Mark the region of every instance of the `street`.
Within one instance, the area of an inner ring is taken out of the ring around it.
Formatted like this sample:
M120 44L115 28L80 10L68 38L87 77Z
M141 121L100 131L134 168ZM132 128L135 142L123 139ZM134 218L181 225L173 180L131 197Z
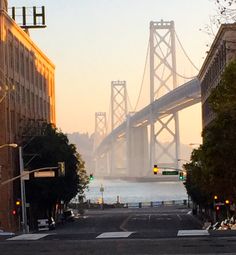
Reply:
M69 222L63 225L59 226L53 231L43 231L26 235L18 235L14 237L0 236L0 247L1 255L10 255L19 254L23 255L34 254L49 254L53 255L68 254L217 254L235 254L236 250L236 233L233 231L222 231L210 232L203 230L199 221L190 214L190 209L179 206L165 206L157 208L119 209L93 210L86 211L84 216L76 218L74 222Z

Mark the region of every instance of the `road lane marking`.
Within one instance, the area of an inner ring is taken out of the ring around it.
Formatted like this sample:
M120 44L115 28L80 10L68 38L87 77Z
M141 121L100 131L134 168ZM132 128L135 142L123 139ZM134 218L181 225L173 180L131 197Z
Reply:
M125 226L131 217L131 215L129 216L124 220L120 226L120 229L127 232L127 228L126 230Z
M148 222L150 223L151 218L151 214L150 213Z
M101 234L96 237L97 239L110 238L126 238L130 236L133 232L128 232L129 231L125 232L106 232Z
M50 235L48 234L24 234L10 238L6 239L10 241L23 240L38 240L45 237L46 236Z
M206 230L179 230L177 236L205 236L209 235L209 232Z
M178 217L181 222L182 220L182 219L180 215L178 213L177 216Z

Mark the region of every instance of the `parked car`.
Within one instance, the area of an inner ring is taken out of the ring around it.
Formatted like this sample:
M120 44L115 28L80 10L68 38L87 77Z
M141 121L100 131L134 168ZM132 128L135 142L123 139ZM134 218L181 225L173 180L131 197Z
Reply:
M49 230L54 230L56 225L55 221L52 216L51 218L49 218L48 222L49 226Z
M64 218L64 220L70 222L74 221L74 216L75 218L74 212L72 210L68 210L63 212Z

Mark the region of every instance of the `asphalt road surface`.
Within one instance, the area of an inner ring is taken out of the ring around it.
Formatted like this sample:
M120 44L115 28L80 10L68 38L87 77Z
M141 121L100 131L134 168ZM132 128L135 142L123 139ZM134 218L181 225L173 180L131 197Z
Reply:
M190 213L190 209L176 206L167 206L169 207L130 209L90 210L83 217L79 217L73 222L58 226L54 231L31 233L27 235L20 234L14 237L0 236L0 254L3 255L27 255L32 254L36 255L41 254L49 255L86 254L107 254L111 255L120 254L218 254L236 254L236 233L233 231L220 231L210 232L202 229L201 223L194 217Z

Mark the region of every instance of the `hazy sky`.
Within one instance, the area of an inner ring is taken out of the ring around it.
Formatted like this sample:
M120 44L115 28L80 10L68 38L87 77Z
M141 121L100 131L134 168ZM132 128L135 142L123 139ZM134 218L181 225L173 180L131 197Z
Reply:
M65 132L94 132L94 116L96 111L102 111L109 112L110 96L110 85L112 80L126 80L131 104L135 106L140 86L144 66L149 34L149 22L163 20L167 21L174 20L176 31L185 49L195 64L200 67L205 56L206 46L209 41L209 36L198 30L209 22L209 15L214 13L214 7L213 0L9 0L9 6L39 6L44 5L46 9L46 18L47 28L30 32L32 38L36 43L49 57L56 64L56 108L57 126ZM200 142L201 124L200 104L180 113L181 143ZM148 83L144 89L148 92Z

